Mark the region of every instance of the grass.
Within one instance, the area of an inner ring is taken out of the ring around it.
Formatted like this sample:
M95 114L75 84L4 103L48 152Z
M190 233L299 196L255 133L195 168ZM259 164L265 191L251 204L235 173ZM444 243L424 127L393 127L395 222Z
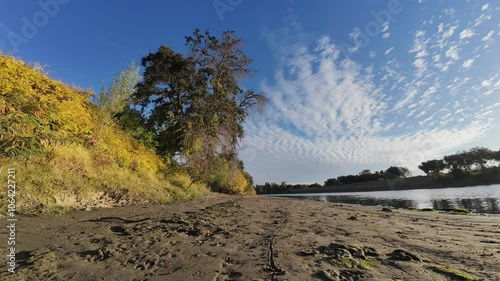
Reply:
M430 269L438 273L448 276L454 280L463 280L472 281L479 280L479 278L473 275L457 269L449 267L441 266L434 266L430 267Z
M76 209L86 206L103 205L101 206L151 203L167 203L173 201L205 196L207 192L205 186L198 184L193 184L189 187L190 181L188 176L179 174L169 175L158 173L147 173L133 172L125 168L114 165L103 167L92 165L88 151L82 148L76 148L72 160L64 161L60 158L44 158L28 161L18 161L11 159L0 158L0 167L16 167L16 183L18 187L17 200L18 212L29 215L44 214L48 215L62 213L72 209ZM7 201L2 197L0 207L5 210ZM5 174L0 176L4 181ZM0 193L0 197L6 196Z

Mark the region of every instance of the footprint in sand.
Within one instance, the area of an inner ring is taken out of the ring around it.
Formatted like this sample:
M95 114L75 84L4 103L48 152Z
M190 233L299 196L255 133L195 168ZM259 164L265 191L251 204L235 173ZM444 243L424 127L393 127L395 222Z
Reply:
M120 226L112 226L110 229L112 232L118 235L122 235L126 236L130 235L124 227Z

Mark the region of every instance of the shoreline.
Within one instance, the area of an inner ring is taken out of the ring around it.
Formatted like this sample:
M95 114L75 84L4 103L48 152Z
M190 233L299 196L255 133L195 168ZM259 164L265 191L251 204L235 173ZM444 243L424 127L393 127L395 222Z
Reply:
M70 280L99 280L103 278L115 280L352 280L450 280L461 274L478 277L470 280L500 280L500 274L497 269L497 262L500 257L500 217L445 214L436 212L418 212L399 209L384 212L379 208L354 205L270 197L212 196L204 198L162 205L131 206L89 211L73 211L66 214L48 217L31 217L19 216L18 233L18 266L16 275L0 273L1 280Z
M462 187L483 186L500 184L500 182L494 181L489 182L489 181L479 183L467 180L449 183L438 182L427 176L419 176L417 177L396 179L391 181L382 180L376 181L357 183L342 185L319 187L315 187L291 190L286 192L290 194L301 193L334 193L357 192L388 191L406 190L425 189L459 188ZM285 193L276 193L280 195Z

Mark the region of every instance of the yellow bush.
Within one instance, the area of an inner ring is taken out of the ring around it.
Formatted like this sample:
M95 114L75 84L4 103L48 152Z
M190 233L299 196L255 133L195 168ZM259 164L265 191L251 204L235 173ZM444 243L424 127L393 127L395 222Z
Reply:
M213 190L233 194L242 194L246 193L247 186L249 185L247 180L243 172L239 170L236 166L231 165L231 163L220 160L218 162L214 163L212 168L211 173L213 177L210 184Z
M247 181L242 173L238 170L236 170L228 180L229 193L236 194L243 194L247 185Z
M169 175L169 180L173 185L178 186L184 188L186 188L190 186L192 182L192 179L188 176L189 175L176 173L170 176Z

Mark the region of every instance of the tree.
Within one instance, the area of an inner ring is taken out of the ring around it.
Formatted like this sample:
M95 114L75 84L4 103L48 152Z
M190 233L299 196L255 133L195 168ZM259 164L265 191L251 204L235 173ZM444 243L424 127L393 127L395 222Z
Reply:
M429 175L429 174L433 169L432 164L430 163L432 160L430 161L423 162L417 167L421 170L426 174Z
M411 175L411 173L408 168L404 167L400 167L392 166L385 171L385 174L386 178L405 178Z
M107 89L102 85L99 95L95 99L95 104L108 113L113 117L122 111L131 104L132 96L135 90L134 88L140 80L139 68L133 62L129 64L128 69L122 69L118 76L113 77L111 84L109 85Z
M100 124L97 130L98 134L102 132L106 127L111 125L113 119L119 123L123 129L127 131L148 147L152 147L154 143L153 139L154 135L146 130L142 124L138 124L142 120L130 110L130 105L131 105L135 87L140 80L139 69L132 61L126 69L122 69L118 75L113 77L110 85L106 88L103 84L98 95L94 97L93 101L98 107L102 109L100 119ZM123 119L124 123L120 123L120 118L125 117L125 119ZM136 119L134 121L130 120L125 120L128 118Z
M417 167L421 170L428 175L431 173L438 173L445 169L447 167L446 166L443 160L428 160L430 161L423 162Z
M202 34L197 28L191 36L186 37L186 44L189 50L187 55L176 53L167 46L163 46L155 53L151 53L141 60L145 69L143 82L138 84L134 98L144 111L151 108L148 119L148 126L157 132L158 150L164 156L180 159L182 164L187 168L195 180L210 181L210 170L221 159L227 162L234 162L230 166L232 170L238 169L237 147L244 135L243 123L248 114L256 108L261 113L266 101L265 96L252 90L244 90L239 85L240 81L250 76L253 71L250 67L251 61L241 50L242 40L235 37L232 31L223 32L221 39L211 36L208 30Z
M466 152L458 152L456 153L451 155L447 155L443 158L447 168L450 169L451 173L458 175L468 171L470 168L471 163L469 159L468 161L466 157Z
M500 148L499 150L493 153L493 160L498 161L500 161Z
M481 170L485 169L487 162L491 160L494 160L494 152L491 150L487 148L483 147L476 147L469 149L466 154L466 158L468 158L470 162L478 166Z
M194 63L181 54L173 52L168 46L161 46L156 53L151 53L143 58L141 63L145 70L143 77L143 81L137 85L137 90L134 96L134 102L142 107L143 113L148 116L147 125L151 130L156 132L156 139L159 144L157 148L158 153L167 157L172 157L177 153L181 154L184 150L183 143L185 133L187 125L186 120L187 114L190 109L195 98L195 91L194 74L195 70Z
M329 178L331 179L327 179L324 183L324 186L329 186L338 185L339 183L339 181L335 178Z
M366 170L362 170L359 174L360 175L368 175L372 174L370 169L364 169Z

